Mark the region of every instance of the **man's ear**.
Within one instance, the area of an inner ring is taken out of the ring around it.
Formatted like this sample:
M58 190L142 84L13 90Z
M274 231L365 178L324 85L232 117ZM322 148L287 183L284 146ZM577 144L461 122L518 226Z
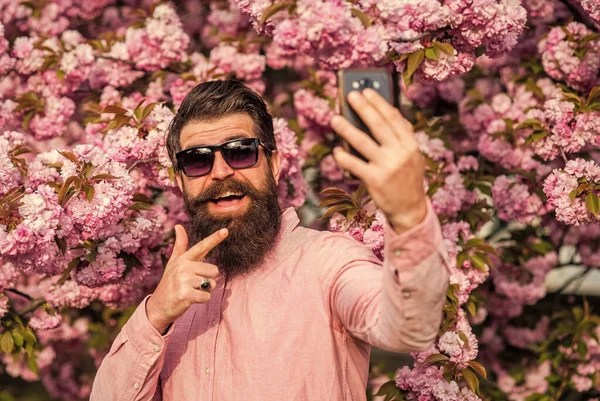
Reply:
M279 178L281 170L281 161L279 152L277 150L273 150L271 153L270 162L271 170L276 183L277 184L279 184Z

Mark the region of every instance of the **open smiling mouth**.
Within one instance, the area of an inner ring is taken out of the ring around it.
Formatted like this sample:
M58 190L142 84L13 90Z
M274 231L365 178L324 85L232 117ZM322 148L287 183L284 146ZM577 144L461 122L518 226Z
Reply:
M216 198L212 199L209 201L219 207L225 207L223 208L233 207L239 205L245 199L245 195L238 193L228 192L221 195Z

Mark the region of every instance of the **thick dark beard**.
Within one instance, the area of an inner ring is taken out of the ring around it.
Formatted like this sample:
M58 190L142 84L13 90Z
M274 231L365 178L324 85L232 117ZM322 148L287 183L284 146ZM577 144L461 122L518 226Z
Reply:
M247 274L257 268L273 248L281 225L281 212L277 195L277 186L270 170L266 175L266 188L261 192L250 184L238 181L231 178L224 181L217 181L197 197L190 199L184 187L184 200L190 218L189 237L189 243L190 247L223 227L229 228L229 234L227 238L209 252L204 261L215 265L219 268L220 274L229 279ZM250 201L248 208L244 214L236 216L213 216L208 210L208 202L227 191L241 193L248 197Z

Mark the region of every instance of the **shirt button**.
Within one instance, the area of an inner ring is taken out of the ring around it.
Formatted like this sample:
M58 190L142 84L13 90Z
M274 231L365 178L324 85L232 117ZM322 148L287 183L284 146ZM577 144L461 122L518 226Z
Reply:
M216 320L212 320L211 325L214 326L217 324Z
M411 296L411 292L409 291L402 291L403 298L406 299L410 298Z
M136 383L133 384L134 389L136 389L136 390L140 388L140 384L136 382Z
M209 367L206 367L205 371L206 375L209 375L209 371L210 373Z
M159 352L160 350L160 346L155 344L152 344L152 348L155 352Z
M395 249L397 250L394 250L394 255L398 257L401 256L402 252L403 251L399 249Z

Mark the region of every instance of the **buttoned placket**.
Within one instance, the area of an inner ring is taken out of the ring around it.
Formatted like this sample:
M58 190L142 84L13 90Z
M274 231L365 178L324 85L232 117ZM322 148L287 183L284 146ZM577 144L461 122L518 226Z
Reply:
M216 287L211 293L211 298L208 303L207 320L207 329L205 335L208 335L208 344L210 344L210 349L203 357L204 366L202 366L203 378L202 382L207 384L203 386L204 392L207 396L206 400L213 400L215 381L215 370L217 341L219 324L223 302L223 297L225 292L226 284L225 280L219 280Z

